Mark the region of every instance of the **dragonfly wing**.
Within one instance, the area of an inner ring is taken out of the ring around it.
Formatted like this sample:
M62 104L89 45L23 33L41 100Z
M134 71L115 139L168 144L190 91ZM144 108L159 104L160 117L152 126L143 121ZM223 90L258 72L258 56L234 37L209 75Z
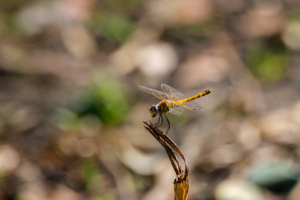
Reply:
M169 99L168 95L163 92L153 89L142 86L138 86L139 88L140 89L151 94L156 97L162 100L167 100Z
M162 84L161 86L164 91L171 96L173 102L174 101L186 99L188 98L173 88L165 84ZM203 111L203 109L198 103L191 101L187 101L180 104L180 105L191 110L198 110Z
M189 109L192 110L196 110L203 111L204 109L197 103L192 101L189 101L185 102L181 105L184 106L184 107Z
M188 98L182 94L175 89L165 84L162 84L161 86L165 93L169 96L169 100L173 101L180 100Z
M181 115L184 109L182 106L177 106L179 107L172 108L171 107L169 112L172 114L177 115Z

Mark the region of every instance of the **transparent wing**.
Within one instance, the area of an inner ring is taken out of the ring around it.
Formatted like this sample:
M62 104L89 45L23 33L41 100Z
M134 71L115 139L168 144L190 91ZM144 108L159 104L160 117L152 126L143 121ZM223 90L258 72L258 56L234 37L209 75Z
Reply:
M156 97L162 100L167 100L169 99L167 94L166 94L163 92L153 89L142 86L138 86L139 88L140 89L151 94Z
M172 102L173 101L187 99L187 97L181 93L179 92L175 89L165 84L162 84L161 86L164 91L170 96ZM198 103L191 101L187 101L181 104L180 105L191 110L196 110L203 111L203 109Z
M172 114L177 115L181 115L184 109L182 106L177 106L179 107L172 108L171 107L169 112Z
M173 101L185 99L188 97L184 96L184 95L173 88L165 84L162 84L161 86L165 93L169 96L169 100Z
M184 102L182 105L182 106L191 110L196 110L201 111L205 110L197 103L192 101L187 101L189 102Z

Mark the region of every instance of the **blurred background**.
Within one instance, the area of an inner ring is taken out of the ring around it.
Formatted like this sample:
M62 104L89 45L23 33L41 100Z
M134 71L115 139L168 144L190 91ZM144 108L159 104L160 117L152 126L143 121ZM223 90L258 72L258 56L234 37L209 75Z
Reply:
M166 83L189 97L208 89L215 89L208 96L195 100L204 108L203 112L185 110L181 116L167 115L172 125L169 135L178 145L186 157L190 170L190 200L300 200L300 187L298 183L300 155L300 1L294 0L138 0L1 0L0 13L0 200L173 200L173 182L175 174L164 150L145 129L142 121L151 120L155 123L158 118L152 119L148 111L151 104L159 103L158 99L137 88L141 85L160 90L160 83Z

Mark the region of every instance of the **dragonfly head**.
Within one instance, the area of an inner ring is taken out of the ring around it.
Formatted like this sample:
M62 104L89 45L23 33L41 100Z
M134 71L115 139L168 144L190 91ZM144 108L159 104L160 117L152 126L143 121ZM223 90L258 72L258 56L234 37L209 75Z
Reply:
M152 117L155 117L159 112L159 110L158 105L152 105L151 107L150 105L149 111Z

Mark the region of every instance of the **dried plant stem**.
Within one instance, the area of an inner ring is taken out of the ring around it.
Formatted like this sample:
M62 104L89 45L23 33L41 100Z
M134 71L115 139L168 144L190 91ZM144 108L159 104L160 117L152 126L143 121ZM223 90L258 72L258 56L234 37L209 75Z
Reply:
M183 180L179 179L176 183L176 179L174 182L174 188L175 196L175 200L187 200L188 193L189 189L189 182L187 178L187 180Z
M189 180L188 176L189 170L188 165L186 161L184 156L178 146L163 132L157 128L154 128L153 124L149 121L147 122L143 122L145 123L145 127L154 137L165 149L167 153L174 170L176 174L176 179L175 177L174 184L175 200L186 200L188 195L189 187ZM185 170L183 171L178 159L173 149L177 152L184 161L185 163Z

